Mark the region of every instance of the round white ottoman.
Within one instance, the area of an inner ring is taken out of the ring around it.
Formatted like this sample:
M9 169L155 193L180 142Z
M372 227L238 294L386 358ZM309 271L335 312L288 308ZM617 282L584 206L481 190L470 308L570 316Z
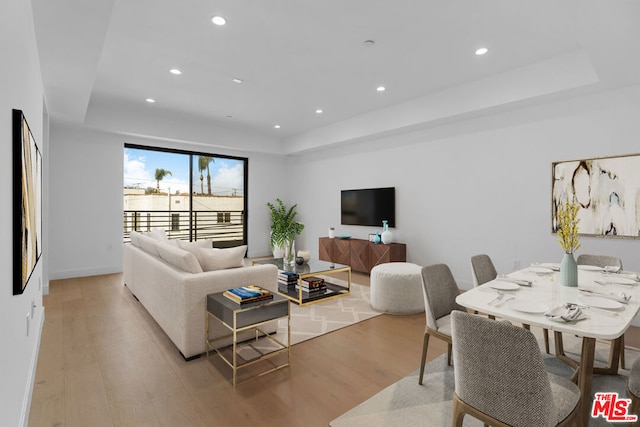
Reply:
M399 314L406 315L419 313L424 311L424 300L422 286L421 267L413 263L399 262L394 262L376 265L371 271L370 279L371 295L371 304L374 309L392 314Z

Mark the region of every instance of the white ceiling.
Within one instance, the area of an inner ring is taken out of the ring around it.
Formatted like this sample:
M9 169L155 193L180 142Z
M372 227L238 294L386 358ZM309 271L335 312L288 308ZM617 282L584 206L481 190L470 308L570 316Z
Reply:
M619 0L385 0L209 0L31 0L48 107L52 119L116 131L135 131L122 124L118 113L126 111L128 116L160 118L173 113L225 127L242 129L290 143L290 151L327 143L346 139L335 136L346 122L372 128L355 137L405 126L426 125L463 114L479 113L504 105L513 108L519 104L640 83L640 58L636 44L640 37L640 2ZM209 21L214 14L226 17L227 25L218 28ZM476 56L473 52L482 45L490 49L488 55ZM168 73L174 67L184 71L179 77ZM383 93L375 91L380 84L388 89ZM374 46L364 46L364 40L374 40ZM145 102L146 97L158 100L154 105ZM241 85L232 81L233 77L245 80Z

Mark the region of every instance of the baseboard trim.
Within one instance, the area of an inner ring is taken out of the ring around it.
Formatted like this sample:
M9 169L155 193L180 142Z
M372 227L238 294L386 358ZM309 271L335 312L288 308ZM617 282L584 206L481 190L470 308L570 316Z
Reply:
M30 366L28 377L28 386L26 389L23 401L20 423L20 426L27 427L29 419L30 409L35 381L36 372L43 327L45 315L44 306L41 309L41 314L37 332L36 343L32 356Z
M122 264L117 266L109 266L105 267L71 270L64 271L50 272L49 276L49 280L55 280L73 278L94 276L107 274L122 273Z

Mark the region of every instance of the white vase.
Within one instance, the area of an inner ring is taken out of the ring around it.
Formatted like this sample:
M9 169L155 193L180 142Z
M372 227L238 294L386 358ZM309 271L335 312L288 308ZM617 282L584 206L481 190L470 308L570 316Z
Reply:
M384 221L383 222L383 231L381 235L381 239L383 244L388 244L392 243L393 239L393 235L391 231L388 229L388 225L386 220Z
M310 251L308 250L298 250L297 256L300 257L304 258L304 262L308 262L310 259Z

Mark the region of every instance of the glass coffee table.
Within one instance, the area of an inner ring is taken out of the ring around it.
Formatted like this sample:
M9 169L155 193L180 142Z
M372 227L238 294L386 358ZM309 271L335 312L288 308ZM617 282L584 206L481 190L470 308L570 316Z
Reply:
M286 273L290 276L294 277L298 290L292 283L288 286L279 281L278 286L278 294L302 306L344 296L350 294L351 284L351 270L350 266L344 265L313 259L301 265L283 265L283 258L276 258L274 259L254 260L252 264L269 264L276 265L280 274ZM323 278L326 288L319 291L307 292L303 292L302 282L304 279L315 276ZM341 280L332 280L331 276L341 272L347 273L347 279L344 285Z

